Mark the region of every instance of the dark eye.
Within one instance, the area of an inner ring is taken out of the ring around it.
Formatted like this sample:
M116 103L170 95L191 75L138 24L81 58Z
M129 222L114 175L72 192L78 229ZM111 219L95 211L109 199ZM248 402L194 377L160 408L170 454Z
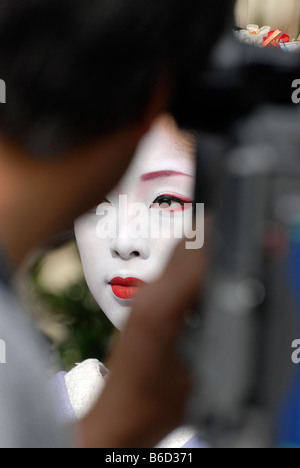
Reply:
M165 195L161 195L155 199L151 207L154 208L167 209L165 210L176 208L176 204L178 209L180 204L181 210L184 210L186 204L191 204L192 202L190 199L177 197L176 196L164 194Z
M178 203L182 205L184 204L184 201L176 197L172 196L164 195L160 195L162 196L157 197L153 203L159 205L166 204L170 206L174 203Z

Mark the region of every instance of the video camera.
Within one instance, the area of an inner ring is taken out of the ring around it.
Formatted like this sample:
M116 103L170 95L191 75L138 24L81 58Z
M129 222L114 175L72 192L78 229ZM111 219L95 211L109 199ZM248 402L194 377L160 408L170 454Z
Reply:
M189 419L201 429L203 437L215 447L263 447L300 445L300 390L300 370L292 359L295 340L300 337L300 108L293 103L292 97L300 75L300 55L286 53L276 49L261 49L244 45L236 41L229 26L212 52L208 66L189 77L174 103L174 113L182 127L196 128L198 136L197 178L195 201L206 204L206 209L212 210L215 219L211 242L212 261L207 280L205 297L201 301L193 329L189 332L185 344L185 351L192 366L195 383L189 406Z

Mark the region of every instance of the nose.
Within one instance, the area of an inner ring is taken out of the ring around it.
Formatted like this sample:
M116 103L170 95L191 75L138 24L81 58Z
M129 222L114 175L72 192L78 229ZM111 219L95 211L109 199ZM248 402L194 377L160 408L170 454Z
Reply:
M147 239L138 238L136 239L127 235L118 237L111 242L111 253L114 258L119 257L124 260L128 261L134 258L139 258L145 260L149 259L150 253L150 247L149 243Z

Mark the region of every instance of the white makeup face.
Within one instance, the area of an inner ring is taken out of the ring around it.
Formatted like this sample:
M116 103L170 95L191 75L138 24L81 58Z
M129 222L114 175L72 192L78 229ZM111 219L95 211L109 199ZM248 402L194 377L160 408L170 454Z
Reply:
M140 144L129 170L116 188L108 195L106 200L95 210L79 218L75 223L75 233L80 252L85 276L91 292L101 308L110 320L119 330L123 329L131 309L132 300L142 282L149 282L157 278L164 268L179 240L172 235L168 236L170 212L174 206L173 222L183 227L185 210L192 210L191 204L193 196L195 171L194 146L192 139L180 132L170 118L164 117L158 120ZM107 210L105 219L108 223L112 217L120 217L123 206L120 200L126 196L129 210L133 204L141 203L145 206L140 223L146 228L149 216L155 215L155 210L160 210L159 221L161 229L159 238L151 237L150 224L147 233L143 232L139 236L132 232L132 219L128 216L114 237L99 238L97 227L99 220L99 212Z

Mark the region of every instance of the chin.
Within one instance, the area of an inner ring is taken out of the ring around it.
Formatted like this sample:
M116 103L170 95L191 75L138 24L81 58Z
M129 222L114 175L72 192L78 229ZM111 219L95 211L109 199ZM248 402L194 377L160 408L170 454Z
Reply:
M97 301L101 309L110 321L115 328L122 332L124 329L128 320L131 311L131 307L127 306L123 306L117 305L111 301L104 304L103 301Z
M127 313L126 313L123 312L122 318L121 316L119 319L115 319L113 320L108 317L115 328L121 332L123 331L125 327L129 317L130 311Z

